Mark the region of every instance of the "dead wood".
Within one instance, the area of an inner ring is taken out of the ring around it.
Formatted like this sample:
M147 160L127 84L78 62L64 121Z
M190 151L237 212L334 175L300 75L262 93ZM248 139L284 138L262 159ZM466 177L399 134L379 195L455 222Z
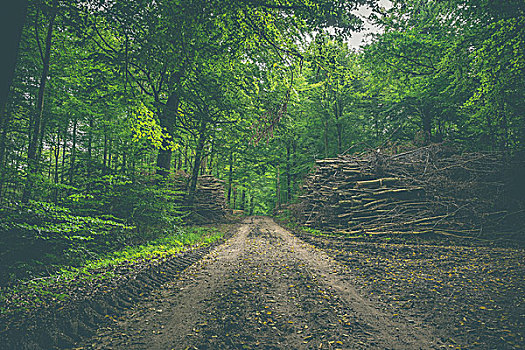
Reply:
M409 233L445 232L452 235L478 235L484 232L501 230L505 232L524 228L512 213L523 212L524 203L507 200L505 171L509 166L502 153L461 153L456 150L439 145L433 145L393 155L374 151L358 155L343 155L337 158L318 160L313 172L305 178L300 202L295 208L295 216L306 225L329 231L350 234L373 233Z

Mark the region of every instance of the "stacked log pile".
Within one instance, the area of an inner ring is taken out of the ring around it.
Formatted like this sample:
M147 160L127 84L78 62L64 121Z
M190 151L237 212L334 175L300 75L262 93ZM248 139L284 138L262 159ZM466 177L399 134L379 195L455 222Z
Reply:
M227 207L225 197L224 182L210 175L204 175L198 178L197 187L194 200L195 212L201 217L209 221L215 222L224 220L227 213Z
M199 223L220 222L224 220L229 211L226 203L224 185L223 181L216 178L211 175L203 175L198 178L196 191L194 196L192 208L187 208L192 214L189 219L194 222ZM187 193L188 189L189 175L180 172L175 179L172 179L172 183L175 189L182 192Z
M296 213L299 220L308 226L348 234L373 233L414 233L435 232L466 235L479 234L523 213L523 208L510 208L503 195L505 183L502 174L504 160L502 154L486 153L455 154L449 149L435 145L394 155L372 152L355 156L342 156L332 159L317 160L314 172L307 177Z

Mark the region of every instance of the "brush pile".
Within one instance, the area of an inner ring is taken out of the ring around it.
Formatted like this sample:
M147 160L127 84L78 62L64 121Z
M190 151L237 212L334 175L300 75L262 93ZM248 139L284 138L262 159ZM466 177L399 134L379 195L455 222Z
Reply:
M198 177L197 186L193 201L193 209L185 208L191 211L190 221L194 223L201 223L220 222L224 221L229 211L226 204L224 185L223 181L216 178L211 175L203 175ZM187 194L188 190L189 175L181 172L177 174L176 178L171 180L173 185L176 190ZM181 204L184 205L185 201L184 199Z
M224 185L222 181L210 175L203 175L198 178L196 194L194 199L195 211L199 216L209 221L222 221L227 213L227 209L225 197Z
M304 192L296 211L299 221L311 227L348 234L418 233L433 232L452 235L480 235L489 230L506 228L510 230L513 222L518 224L524 208L518 204L512 207L505 196L504 159L500 153L469 153L457 154L452 150L440 145L433 145L394 155L375 152L352 156L342 156L331 159L317 160L314 172L307 177L303 187Z

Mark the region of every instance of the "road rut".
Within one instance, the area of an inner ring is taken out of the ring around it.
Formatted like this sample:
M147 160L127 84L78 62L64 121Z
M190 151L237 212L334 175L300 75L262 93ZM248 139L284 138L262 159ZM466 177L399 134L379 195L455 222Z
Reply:
M202 259L179 274L176 279L164 285L108 327L98 330L97 335L81 346L90 349L326 349L435 349L448 347L440 341L431 325L412 319L406 319L391 313L381 305L361 296L358 292L350 268L338 263L322 251L304 242L276 224L272 219L264 217L252 217L246 219L233 236Z

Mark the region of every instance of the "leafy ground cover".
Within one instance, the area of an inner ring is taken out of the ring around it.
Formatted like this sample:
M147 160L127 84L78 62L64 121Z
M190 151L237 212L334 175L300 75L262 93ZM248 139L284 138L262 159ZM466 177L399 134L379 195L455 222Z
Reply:
M48 276L23 281L10 287L0 288L0 311L5 314L22 309L26 309L49 305L69 299L80 286L86 284L113 278L117 275L144 264L153 264L191 247L208 245L222 238L225 233L218 228L209 226L190 226L186 227L178 227L172 232L145 244L127 247L119 251L108 253L87 261L79 267L71 266L63 266L59 271Z
M8 288L4 287L0 291L0 335L5 341L6 348L26 349L70 348L81 339L89 336L100 327L114 321L123 311L128 309L164 283L176 277L178 273L205 255L231 231L231 224L224 225L183 227L145 244L126 248L89 261L79 267L70 267L45 277L22 281Z
M401 316L422 319L426 322L437 325L437 330L443 338L460 349L520 349L524 347L525 311L525 252L521 244L437 237L402 236L379 237L363 236L354 238L324 235L319 232L307 232L296 227L294 232L304 240L325 251L348 268L348 276L353 279L363 295L375 299L391 311L395 317Z

